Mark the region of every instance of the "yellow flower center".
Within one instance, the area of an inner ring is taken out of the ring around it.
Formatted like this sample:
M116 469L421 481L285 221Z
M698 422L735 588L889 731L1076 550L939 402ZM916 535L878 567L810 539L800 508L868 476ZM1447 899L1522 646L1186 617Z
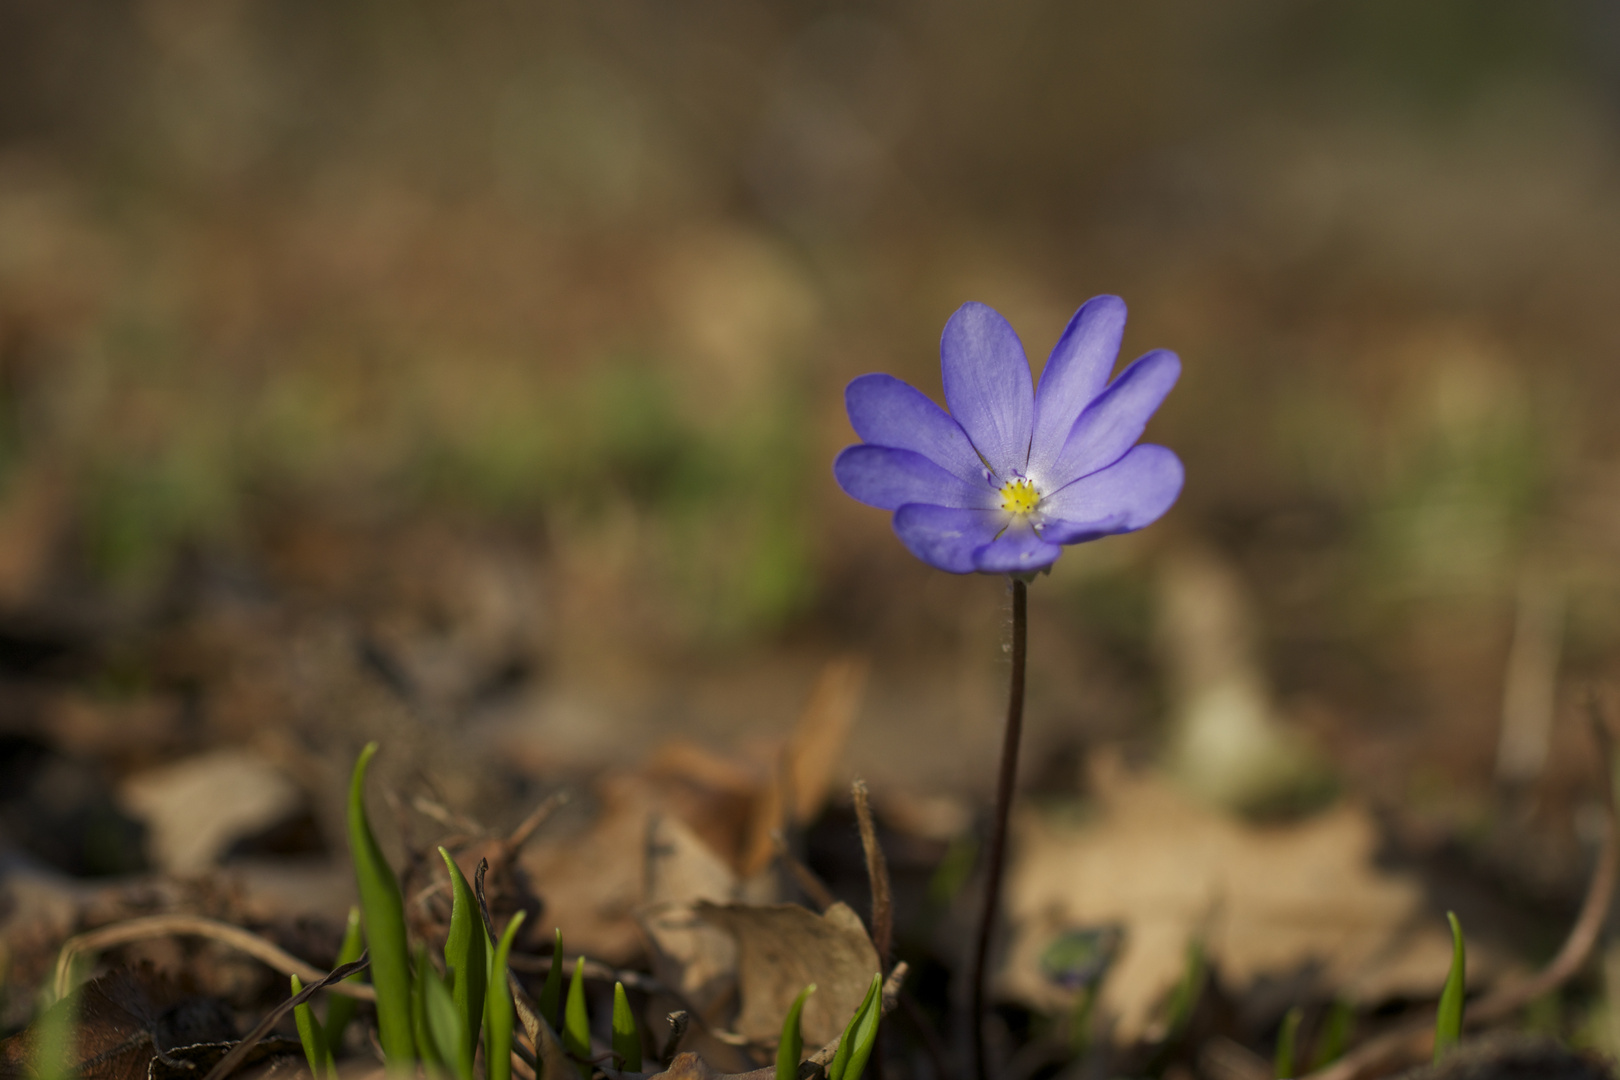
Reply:
M1015 478L1004 485L1001 491L1002 501L1001 508L1005 511L1020 515L1027 515L1035 510L1040 500L1040 495L1033 483L1026 478Z

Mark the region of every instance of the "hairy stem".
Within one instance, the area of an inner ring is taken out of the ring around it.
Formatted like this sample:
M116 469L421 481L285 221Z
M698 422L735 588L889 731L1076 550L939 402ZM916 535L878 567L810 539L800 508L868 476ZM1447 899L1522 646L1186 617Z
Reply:
M990 944L997 917L1005 860L1009 816L1015 783L1023 714L1027 634L1027 587L1024 581L1012 579L1012 635L1009 696L985 882L985 896L978 930L972 976L971 1030L975 1076L980 1080L988 1080L989 1074L984 1037L984 1028Z

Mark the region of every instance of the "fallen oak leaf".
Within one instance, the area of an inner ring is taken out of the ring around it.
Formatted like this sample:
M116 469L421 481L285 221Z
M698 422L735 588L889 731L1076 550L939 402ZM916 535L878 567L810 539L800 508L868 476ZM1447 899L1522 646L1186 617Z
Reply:
M605 1068L601 1070L612 1080L775 1080L775 1064L740 1073L723 1073L713 1070L697 1055L689 1052L676 1055L665 1071L649 1074L628 1074ZM798 1080L822 1080L826 1074L826 1068L838 1052L842 1031L801 1063L798 1072ZM888 1016L896 1006L908 967L905 961L896 964L882 984L880 1016Z
M699 902L693 910L699 918L730 933L738 944L737 975L740 1009L732 1029L753 1044L772 1045L779 1034L782 1019L803 987L814 982L820 990L807 1002L802 1017L803 1037L812 1044L833 1041L866 995L872 976L881 969L878 955L858 915L846 905L838 902L821 915L795 904L750 905Z

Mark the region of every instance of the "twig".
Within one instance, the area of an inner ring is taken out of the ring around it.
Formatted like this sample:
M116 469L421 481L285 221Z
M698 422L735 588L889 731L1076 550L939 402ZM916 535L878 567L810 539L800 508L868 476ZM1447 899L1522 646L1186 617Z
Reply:
M985 884L985 894L978 928L972 971L970 1032L976 1080L990 1080L984 1035L984 1017L987 994L989 949L995 925L1004 868L1009 817L1015 784L1023 714L1027 644L1027 587L1024 581L1012 578L1012 632L1009 694Z
M62 946L55 969L54 990L58 1001L71 991L73 961L82 953L99 952L112 947L155 937L174 936L198 936L226 944L289 976L296 975L305 983L325 982L327 973L297 958L261 936L229 923L191 914L167 914L141 917L102 927L70 938ZM375 990L368 984L344 983L330 987L332 992L367 1001L375 1001Z
M782 830L776 830L771 833L775 854L791 874L799 887L817 908L824 912L837 901L829 888L809 867L792 854Z
M335 990L339 981L369 966L369 954L364 954L352 964L344 965L323 976L320 980L286 999L262 1019L248 1035L237 1043L206 1075L204 1080L224 1080L243 1060L265 1035L269 1033L286 1013L308 1001L315 993L324 989Z
M507 965L506 975L515 1010L533 1047L536 1073L550 1080L566 1076L569 1068L568 1059L551 1027L535 1010L510 964ZM489 866L488 859L481 859L475 871L474 889L485 931L491 940L500 940L495 932L486 896L485 879Z
M501 843L503 853L508 857L524 846L542 824L558 809L569 801L569 794L563 791L554 793L541 802Z
M688 1030L691 1014L682 1008L668 1014L667 1019L671 1029L669 1037L658 1056L659 1060L667 1067L675 1055Z
M872 939L881 965L887 967L892 940L893 909L889 875L885 857L879 844L871 810L869 790L863 779L856 779L851 787L872 897Z
M584 958L582 976L589 980L609 983L622 982L627 990L635 990L651 995L678 996L671 989L654 977L645 973L627 969L619 969L599 961ZM550 955L535 955L512 953L508 963L516 970L532 974L546 974L557 960ZM565 971L572 971L572 962L564 957Z
M1597 694L1588 696L1589 717L1594 738L1599 745L1608 813L1603 844L1579 913L1559 953L1537 974L1488 995L1466 1010L1465 1023L1470 1029L1500 1021L1563 984L1583 967L1602 931L1620 876L1620 828L1617 823L1613 785L1608 775L1613 763L1613 741ZM1358 1047L1336 1062L1308 1075L1307 1080L1354 1080L1396 1060L1419 1056L1433 1033L1433 1016L1428 1012Z

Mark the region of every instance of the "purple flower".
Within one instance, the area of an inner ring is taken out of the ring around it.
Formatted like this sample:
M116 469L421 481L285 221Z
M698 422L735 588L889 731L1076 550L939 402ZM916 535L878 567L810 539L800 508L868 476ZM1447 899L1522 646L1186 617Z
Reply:
M1036 388L1020 340L1005 319L987 305L969 302L952 315L941 337L942 374L949 415L918 390L887 374L868 374L853 380L845 392L850 421L864 443L844 449L834 463L834 474L847 495L894 514L892 526L909 551L932 566L952 573L1030 573L1052 565L1064 546L1143 528L1164 514L1181 491L1185 472L1175 453L1161 446L1135 443L1180 374L1180 360L1168 350L1151 350L1108 382L1122 337L1126 306L1115 296L1099 296L1080 307L1055 347Z

